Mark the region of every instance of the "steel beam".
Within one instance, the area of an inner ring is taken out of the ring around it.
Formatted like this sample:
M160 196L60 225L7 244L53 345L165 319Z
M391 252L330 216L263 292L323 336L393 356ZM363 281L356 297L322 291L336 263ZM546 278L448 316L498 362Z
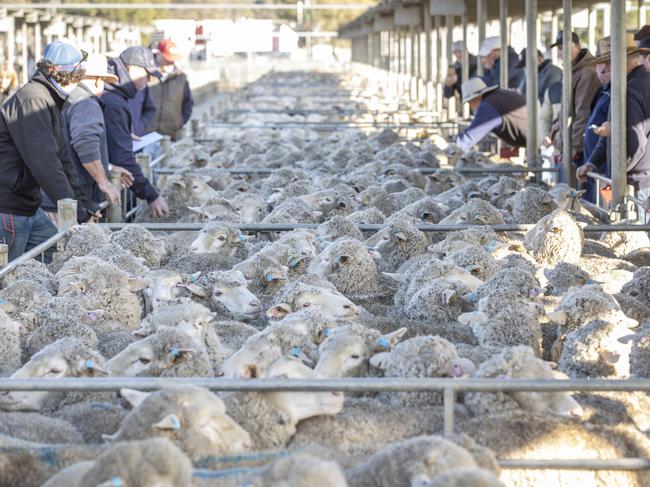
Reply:
M500 45L501 58L500 67L500 88L504 89L508 89L508 80L509 76L508 69L508 31L509 33L507 22L507 4L506 0L499 0L500 14L499 23L500 21ZM530 37L528 37L528 46L531 46Z
M563 168L562 181L570 185L574 179L573 175L571 138L572 124L570 113L573 102L572 84L571 33L572 29L571 24L572 0L563 0L563 43L562 47L563 57L562 115L561 128L563 136L562 139L563 144L562 151L562 166Z
M627 86L626 78L627 74L626 67L626 13L625 2L615 0L611 5L611 41L612 45L611 68L611 158L612 186L612 208L617 209L622 208L627 188L627 163L626 128Z
M538 165L538 143L537 139L538 127L538 119L537 115L538 107L538 65L536 41L537 13L537 0L526 0L525 8L526 12L527 36L526 63L526 98L528 121L527 125L526 154L528 167L534 167Z

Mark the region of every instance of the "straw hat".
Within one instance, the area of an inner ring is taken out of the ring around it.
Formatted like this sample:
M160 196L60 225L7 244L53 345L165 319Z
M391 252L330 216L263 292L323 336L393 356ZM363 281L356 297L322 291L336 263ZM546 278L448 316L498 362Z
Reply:
M498 88L499 85L487 86L484 80L479 77L474 77L463 83L461 87L462 97L463 103L469 102L477 97L494 90Z
M593 65L609 62L611 58L611 36L607 36L598 41L598 44L595 58L592 62ZM626 33L625 42L626 40L626 54L629 55L634 54L639 52L639 48L635 45L633 33Z
M107 57L99 54L89 54L87 60L80 67L85 70L85 74L87 78L100 78L109 83L118 83L118 77L108 71Z

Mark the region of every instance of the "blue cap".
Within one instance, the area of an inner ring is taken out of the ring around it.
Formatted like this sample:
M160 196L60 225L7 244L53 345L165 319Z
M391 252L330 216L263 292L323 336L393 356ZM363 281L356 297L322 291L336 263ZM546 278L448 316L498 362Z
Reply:
M49 61L57 67L59 71L68 72L72 71L81 63L83 56L80 50L71 44L61 41L54 41L46 46L44 53L44 60Z

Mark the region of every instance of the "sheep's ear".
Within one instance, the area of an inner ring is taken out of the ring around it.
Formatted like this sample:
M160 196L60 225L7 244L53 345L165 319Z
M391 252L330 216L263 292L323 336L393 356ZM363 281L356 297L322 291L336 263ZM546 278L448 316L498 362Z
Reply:
M196 284L188 284L186 287L192 294L205 298L209 295L207 291L203 286Z
M197 353L197 350L196 350L192 348L182 348L172 347L169 352L172 357L173 361L175 361L183 357L184 355L189 354Z
M202 207L198 206L187 206L187 207L190 211L200 214L204 213Z
M250 379L257 378L258 376L258 370L257 365L253 364L249 364L245 366L241 375L243 379Z
M546 316L552 321L559 324L563 325L566 323L567 319L567 315L566 311L562 310L557 310L546 314L548 315Z
M105 311L101 309L95 309L91 310L88 310L86 313L87 318L92 321L95 321L100 318L105 314Z
M618 362L620 358L620 354L619 353L606 350L599 350L599 353L598 351L600 357L603 362L609 365L613 365L617 363Z
M80 362L80 367L88 372L97 373L105 375L110 375L110 371L103 367L97 364L94 359L90 358L86 359L82 359Z
M449 304L453 298L457 293L455 290L451 289L446 289L442 292L442 296L444 303Z
M586 190L578 190L580 191L576 191L571 195L574 197L580 198L582 196L586 193Z
M636 335L634 334L630 334L621 337L617 339L620 343L627 344L632 340L634 339Z
M132 331L132 335L136 337L143 338L149 336L144 326L142 326Z
M553 370L557 368L557 362L553 361L546 361L547 365Z
M313 211L312 212L312 218L316 219L320 219L323 215L324 213L320 211L315 210Z
M487 314L480 312L469 312L460 314L458 318L458 322L465 325L481 325L487 322L488 318Z
M0 303L0 310L5 312L7 313L11 313L15 312L17 308L16 307L15 305L9 302L2 300Z
M376 340L375 347L375 351L386 350L390 350L393 346L399 342L401 338L405 335L408 330L405 326L395 331L385 334L381 336Z
M168 431L177 431L181 429L181 423L179 419L176 415L167 415L161 420L153 425L153 427L159 430Z
M381 352L375 354L370 358L369 363L374 367L383 370L387 367L388 362L390 358L390 352Z
M126 485L122 478L118 476L114 476L109 480L99 483L94 487L122 487Z
M384 275L398 282L399 283L405 283L407 279L405 274L401 273L391 273L383 272L383 276Z
M149 280L144 278L136 277L130 277L128 280L128 287L131 292L136 292L146 288L150 286L151 284Z
M397 232L396 234L395 232L395 237L400 240L402 241L406 241L407 239L406 235L402 232Z
M200 178L203 182L208 183L210 183L212 180L212 176L208 175L201 175Z
M120 391L120 396L123 398L134 408L138 407L150 394L150 393L128 388L121 388Z
M72 281L71 283L70 281L70 286L78 290L83 293L85 292L87 287L85 282L83 281Z
M107 442L111 442L117 439L118 435L117 431L116 433L112 434L102 434L101 437L103 441Z
M275 319L281 318L291 313L291 306L286 303L281 303L270 308L266 311L266 315L268 318Z
M181 188L185 188L186 186L186 184L184 180L180 179L175 179L172 184Z

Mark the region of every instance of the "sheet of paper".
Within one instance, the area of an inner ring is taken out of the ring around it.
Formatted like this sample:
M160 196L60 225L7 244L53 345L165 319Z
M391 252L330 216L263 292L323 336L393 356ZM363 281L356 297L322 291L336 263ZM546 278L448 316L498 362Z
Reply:
M156 132L152 132L145 135L141 136L139 141L133 141L133 151L134 153L149 145L154 143L162 139L164 137L160 133Z

